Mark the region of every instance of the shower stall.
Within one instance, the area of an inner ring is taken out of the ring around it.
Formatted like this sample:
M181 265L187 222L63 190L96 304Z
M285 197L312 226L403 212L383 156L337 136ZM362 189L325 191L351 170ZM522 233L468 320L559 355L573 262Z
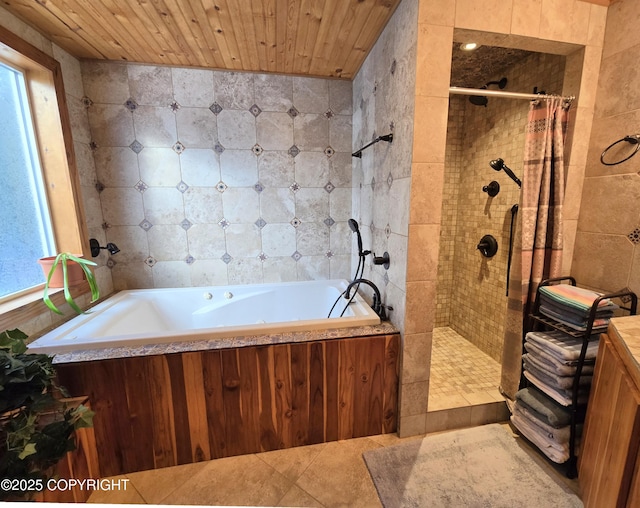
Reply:
M510 240L516 229L525 140L525 129L530 101L503 97L496 93L486 95L486 100L474 101L463 95L450 95L438 275L429 400L429 411L502 400L498 391L507 299L507 273L509 266ZM517 60L500 69L485 65L494 74L481 76L473 83L459 81L455 58L452 67L452 86L478 88L487 83L509 82L504 91L532 93L533 89L558 94L563 90L564 56L519 51ZM497 241L497 250L493 256L485 256L478 247L487 234ZM487 48L499 53L502 48Z

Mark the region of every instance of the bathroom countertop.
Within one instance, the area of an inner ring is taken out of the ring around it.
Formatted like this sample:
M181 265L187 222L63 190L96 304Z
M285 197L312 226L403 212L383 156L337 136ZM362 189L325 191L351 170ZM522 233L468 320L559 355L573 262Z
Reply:
M640 381L640 315L636 315L611 319L607 333L618 347L621 358L630 374L635 377Z
M198 340L164 343L139 346L96 349L89 349L56 354L53 361L54 364L61 364L131 357L146 356L208 350L227 349L241 347L275 344L307 342L311 341L398 333L397 329L389 322L385 322L375 325L314 331L288 332L282 334L242 336L204 340Z

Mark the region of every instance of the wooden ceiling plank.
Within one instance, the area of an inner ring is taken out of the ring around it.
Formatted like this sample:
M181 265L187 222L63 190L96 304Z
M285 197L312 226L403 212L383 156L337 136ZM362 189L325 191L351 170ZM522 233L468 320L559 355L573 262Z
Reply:
M310 28L310 8L311 0L298 0L297 5L298 3L297 21L295 25L296 29L293 51L292 55L293 59L293 66L290 71L291 72L295 73L298 68L304 67L304 63L303 60L309 56L304 54L305 43L307 34Z
M305 14L309 20L307 29L304 40L304 45L301 51L301 59L299 63L297 72L305 74L309 72L311 65L315 48L319 41L318 37L324 11L325 0L310 0L309 9Z
M202 32L211 63L210 67L223 69L225 65L221 49L218 44L218 40L205 10L201 2L200 1L190 2L192 6L192 10L195 17Z
M287 26L287 19L289 7L289 0L276 0L276 71L284 74L286 66L286 48Z
M339 38L335 35L341 30L343 24L347 18L347 12L349 9L349 2L337 0L326 0L324 8L323 17L319 29L316 46L315 46L309 73L313 75L333 75L336 66L331 65L330 58Z
M98 22L93 16L89 15L80 2L69 2L65 0L47 0L47 6L56 16L65 17L84 29L90 41L100 47L106 59L119 61L131 59L131 53L128 48L120 43L115 36L109 33L102 23Z
M214 3L209 0L200 0L208 3L204 8L206 14L215 35L218 46L220 48L221 56L225 64L224 68L230 70L242 70L242 62L236 42L230 26L227 21L228 15L226 9L226 4L221 7L218 2ZM223 7L226 12L222 15Z
M129 2L129 6L121 0L102 0L102 2L109 11L115 20L121 25L123 30L130 34L133 39L138 46L140 52L144 54L143 60L138 60L138 62L168 63L170 61L166 54L168 47L166 41L150 32L142 21L136 8L140 6L135 2Z
M327 75L341 77L344 70L341 64L336 63L343 61L342 53L346 51L347 46L350 35L357 30L360 31L356 17L356 13L359 6L353 2L349 2L348 6L343 12L343 17L337 31L334 36L334 43L331 49L331 53L327 57L327 62L331 65L331 69L328 70Z
M187 65L179 50L180 48L172 33L166 29L165 23L155 4L150 0L135 0L138 5L136 12L141 13L136 16L157 42L157 45L162 48L167 48L164 52L166 59L170 65ZM164 44L160 43L164 40Z
M273 64L270 60L268 47L269 43L267 39L269 30L268 24L272 22L274 11L273 1L269 0L251 0L251 15L255 37L257 55L258 59L258 67L263 72L270 72ZM272 34L275 34L275 30L273 30Z
M264 35L267 70L270 72L276 72L277 68L277 30L276 7L276 0L263 0L264 8L265 9L264 18L265 22L264 27Z
M297 25L299 18L300 7L299 0L289 0L288 5L286 19L285 59L284 73L294 73L296 55L295 52L298 29Z
M95 44L88 40L85 31L75 23L68 24L71 20L61 19L49 10L47 6L42 3L29 0L12 0L8 2L4 2L4 6L29 25L33 26L55 43L73 55L82 58L105 58L105 56Z
M187 52L193 65L204 67L210 65L207 46L202 32L192 10L188 0L171 0L163 3L170 15L168 18L172 19L176 30L182 37L185 52Z
M227 10L229 14L229 20L239 48L242 56L243 68L251 68L257 70L261 69L258 57L257 44L255 29L253 22L253 14L244 1L241 8L237 2L227 2Z

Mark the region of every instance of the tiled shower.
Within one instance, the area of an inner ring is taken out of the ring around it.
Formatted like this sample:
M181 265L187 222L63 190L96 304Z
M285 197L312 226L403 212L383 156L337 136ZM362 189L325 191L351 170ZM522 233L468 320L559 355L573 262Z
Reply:
M512 206L519 203L519 187L503 172L495 172L489 165L490 160L501 158L522 180L525 130L530 101L489 97L487 107L472 104L466 96L451 96L448 121L441 239L438 266L438 288L432 369L438 369L438 362L445 362L458 354L456 346L445 355L440 349L450 349L459 337L463 337L478 349L477 362L497 366L485 368L485 372L494 372L493 387L498 387L506 306L507 269ZM540 91L560 94L563 88L564 56L533 53L495 76L487 76L487 81L508 77L506 90L532 93L535 86ZM438 383L432 383L431 392L435 397L459 394L454 384L473 386L477 379L459 380L448 374ZM498 243L498 253L492 258L484 258L475 247L486 233L493 235ZM500 184L500 192L491 198L482 188L494 180ZM456 369L462 377L470 369ZM452 385L449 390L443 385L448 380Z
M117 244L121 252L108 258L104 253L99 260L111 269L115 289L240 284L349 277L352 235L346 222L351 216L351 83L346 81L259 74L84 61L82 71L96 179L104 222L91 230L91 236Z

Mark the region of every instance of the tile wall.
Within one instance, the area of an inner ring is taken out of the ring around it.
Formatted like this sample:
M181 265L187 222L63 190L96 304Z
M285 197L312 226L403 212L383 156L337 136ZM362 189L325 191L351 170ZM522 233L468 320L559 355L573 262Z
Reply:
M351 83L346 81L101 62L83 62L82 71L96 173L95 185L104 217L99 236L118 245L121 252L109 257L102 253L100 261L111 269L115 289L240 284L350 277L352 234L346 223L351 216Z
M501 362L506 304L505 294L512 206L519 203L520 189L503 171L497 173L489 165L489 160L502 158L519 178L523 179L523 158L529 101L489 97L487 107L471 105L467 97L453 96L450 101L444 195L442 213L442 230L438 267L439 273L437 299L436 326L449 326L495 360ZM565 65L563 56L535 53L504 71L499 75L486 76L487 81L507 77L508 81L505 91L532 92L534 87L549 93L562 94ZM498 242L498 253L492 258L484 258L475 247L485 234L492 234ZM481 189L492 181L497 181L501 191L493 198Z
M580 284L605 292L611 292L626 288L640 294L640 168L640 155L636 155L627 161L615 166L605 166L600 163L600 155L607 146L625 136L640 133L640 77L637 60L640 55L640 38L638 28L640 20L636 1L622 0L611 5L607 21L600 75L595 103L595 111L592 134L589 142L585 177L576 238L576 247L573 259L573 274ZM628 145L615 154L621 157L629 155L633 147Z

